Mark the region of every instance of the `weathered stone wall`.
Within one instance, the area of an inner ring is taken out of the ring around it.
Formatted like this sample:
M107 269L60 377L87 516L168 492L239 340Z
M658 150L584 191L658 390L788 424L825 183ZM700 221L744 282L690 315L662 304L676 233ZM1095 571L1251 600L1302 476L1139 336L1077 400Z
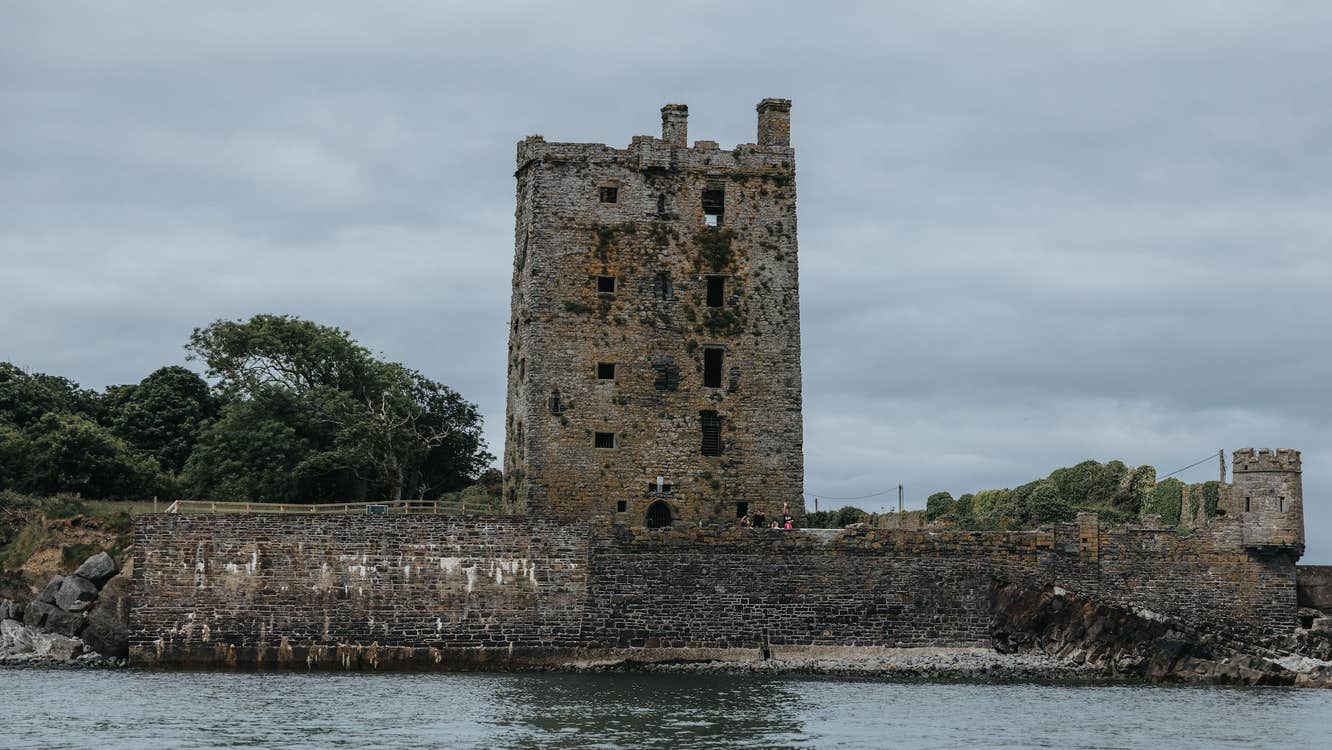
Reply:
M687 142L687 107L673 104L663 109L663 137L636 136L625 150L598 144L554 143L535 135L519 143L505 450L506 497L512 511L580 517L613 516L617 522L643 526L649 505L664 500L673 519L733 518L745 507L775 515L786 502L801 515L803 476L797 239L794 150L789 147L789 101L767 99L760 109L760 142L722 151L714 141ZM703 455L703 412L720 418L721 455ZM721 379L715 388L704 384L705 351L722 351ZM708 224L704 200L719 200L721 215L716 227ZM722 285L720 305L709 306L709 278ZM614 365L613 377L599 377L598 364ZM611 435L607 447L596 447L596 433ZM658 476L666 492L656 492Z
M289 665L324 667L424 666L505 658L536 662L577 644L587 578L588 525L574 521L556 523L544 519L428 516L388 517L255 514L228 516L153 515L136 518L134 588L130 646L133 661L146 664Z
M1297 569L1298 597L1300 606L1317 609L1332 617L1332 566L1299 565Z
M1301 460L1300 451L1288 449L1268 450L1240 449L1233 452L1233 484L1229 493L1229 514L1242 516L1244 545L1256 548L1280 548L1293 550L1298 554L1302 553L1305 541L1302 501Z
M887 646L974 645L987 643L991 584L999 580L1035 588L1056 587L1109 604L1176 618L1201 629L1254 638L1289 631L1295 624L1295 566L1290 554L1254 555L1239 546L1239 522L1217 523L1186 536L1170 530L1100 528L1093 517L1035 532L940 532L870 529L792 531L710 527L659 531L533 517L487 518L257 515L253 516L142 516L136 524L135 597L130 639L132 659L144 664L283 665L344 668L499 663L547 663L600 654L621 657L667 649L683 655L780 646Z

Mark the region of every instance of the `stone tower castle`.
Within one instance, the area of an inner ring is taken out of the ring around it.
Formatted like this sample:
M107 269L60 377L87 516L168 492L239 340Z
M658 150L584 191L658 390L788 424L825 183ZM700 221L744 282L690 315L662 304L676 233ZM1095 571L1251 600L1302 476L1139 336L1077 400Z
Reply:
M625 150L600 144L554 143L534 135L517 144L517 197L504 464L506 502L512 511L585 517L606 516L630 525L713 522L732 523L747 512L780 513L783 502L802 515L803 457L795 170L788 99L766 99L758 104L757 142L722 151L714 141L687 142L687 106L663 106L661 137L635 136Z
M1229 495L1228 514L1240 516L1242 523L1242 538L1245 548L1294 551L1297 556L1302 555L1305 543L1302 501L1301 458L1299 450L1284 449L1256 451L1250 448L1233 451L1233 482Z

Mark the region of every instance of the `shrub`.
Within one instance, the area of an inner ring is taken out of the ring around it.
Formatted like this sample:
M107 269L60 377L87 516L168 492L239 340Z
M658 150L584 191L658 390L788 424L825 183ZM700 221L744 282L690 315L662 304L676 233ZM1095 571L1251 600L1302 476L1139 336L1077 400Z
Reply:
M926 513L928 521L934 521L943 518L951 513L956 502L949 492L944 491L931 494L926 501Z

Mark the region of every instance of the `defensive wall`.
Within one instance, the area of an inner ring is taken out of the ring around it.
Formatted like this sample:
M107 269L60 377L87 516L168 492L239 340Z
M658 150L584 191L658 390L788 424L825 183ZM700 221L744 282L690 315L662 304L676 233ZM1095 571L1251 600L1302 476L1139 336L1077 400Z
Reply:
M723 527L644 529L593 521L523 517L252 515L148 515L137 518L130 658L139 665L241 666L351 669L542 665L573 660L695 658L869 647L987 645L993 581L1050 587L1248 639L1288 632L1296 625L1296 570L1294 554L1245 549L1239 519L1217 519L1204 529L1103 528L1094 515L1034 532L982 532L869 529L790 531Z

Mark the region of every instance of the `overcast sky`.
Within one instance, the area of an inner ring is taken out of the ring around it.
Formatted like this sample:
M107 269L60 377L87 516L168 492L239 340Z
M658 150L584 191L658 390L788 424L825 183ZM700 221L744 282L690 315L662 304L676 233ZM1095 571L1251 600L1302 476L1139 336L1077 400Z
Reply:
M493 452L501 454L516 141L533 132L558 140L627 145L632 134L658 134L661 104L688 103L691 139L753 143L758 99L791 97L798 168L807 491L827 497L859 496L904 483L912 507L932 491L1014 486L1087 458L1154 464L1163 474L1218 450L1247 446L1303 449L1309 562L1332 563L1332 320L1332 5L1325 2L865 2L782 11L779 3L585 3L441 2L101 3L0 2L0 358L102 388L180 361L190 329L220 318L284 312L347 328L364 344L452 386L482 407ZM1212 461L1180 475L1189 482L1215 477ZM858 503L876 509L896 493Z

